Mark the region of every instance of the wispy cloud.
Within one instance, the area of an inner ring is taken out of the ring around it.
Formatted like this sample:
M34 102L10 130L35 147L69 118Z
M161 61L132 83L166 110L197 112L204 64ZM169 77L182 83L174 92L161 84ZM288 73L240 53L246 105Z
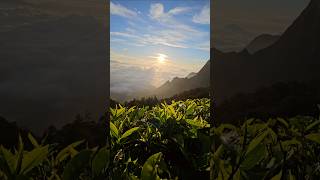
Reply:
M113 36L118 36L130 38L137 38L139 37L130 33L124 32L110 32L110 35Z
M138 15L137 12L136 12L125 7L120 4L114 4L112 1L110 4L110 12L112 15L116 15L121 16L127 18L132 18L137 16Z
M149 16L152 20L156 20L157 21L163 25L169 28L172 28L178 30L182 30L197 33L198 31L192 27L185 24L181 22L176 20L174 16L181 14L182 14L191 10L191 8L187 7L176 7L172 9L171 9L167 12L164 11L164 5L160 3L154 3L156 4L151 4L149 12Z
M111 32L111 39L118 37L126 38L130 40L126 43L127 42L120 42L123 44L139 46L159 45L171 47L176 48L191 48L196 49L205 50L205 48L200 48L190 45L189 41L206 36L208 36L208 32L203 32L185 23L176 20L175 16L180 15L187 12L193 10L188 7L177 7L170 9L166 12L164 10L164 5L160 3L150 4L149 15L150 19L157 22L155 26L151 24L148 24L148 27L143 27L139 26L134 23L128 23L131 27L127 27L125 31L121 32ZM198 42L198 44L203 44L206 42ZM138 33L142 31L145 33Z
M206 2L199 5L196 0L188 5L187 3L177 3L168 9L164 0L159 3L138 0L140 4L145 2L144 6L139 6L130 9L137 13L136 18L119 18L113 20L115 26L111 26L111 48L114 49L110 52L111 60L111 94L114 98L118 97L122 98L126 96L127 99L136 92L143 91L150 88L159 86L175 77L185 77L191 72L198 72L208 59L210 42L210 37L209 28L204 28L204 25L192 23L192 20L195 13L199 14ZM121 1L125 7L135 7L130 3L125 3Z
M210 8L207 4L206 6L204 6L200 12L201 13L199 13L195 15L194 15L192 20L194 23L203 24L210 24Z
M195 48L201 50L210 52L210 41L206 41L206 42L198 44L199 45L195 45Z
M189 41L194 39L196 37L205 37L206 33L200 32L199 32L195 34L191 32L183 30L184 29L165 29L159 30L153 27L150 27L150 32L149 32L145 34L139 34L135 32L137 31L132 31L131 29L124 32L110 32L111 37L111 41L129 45L140 46L160 45L165 46L176 48L187 48L203 50L207 51L207 49L205 48L198 48L198 47L194 45L190 45ZM209 41L208 43L207 40L204 42L199 43L203 46L205 46L205 45L209 46ZM121 40L116 37L120 37L125 38L130 40L128 42L124 39Z
M151 34L146 34L142 36L144 37L140 39L139 43L141 43L147 45L162 45L177 48L188 48L186 41L187 38L184 33L180 32L181 31L176 31L168 29L164 29L166 30L153 30Z
M190 10L190 8L188 7L177 7L172 9L167 12L164 11L164 7L163 4L159 3L154 3L156 4L151 4L149 12L149 16L153 19L164 22L170 22L173 20L171 19L173 15L177 15L183 13L184 13Z

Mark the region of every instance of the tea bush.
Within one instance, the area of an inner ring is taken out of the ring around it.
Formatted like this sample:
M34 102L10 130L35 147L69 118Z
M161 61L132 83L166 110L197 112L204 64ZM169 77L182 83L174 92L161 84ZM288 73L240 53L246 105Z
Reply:
M173 102L169 104L164 103L153 107L124 107L120 105L110 109L110 136L105 138L110 142L107 146L91 148L85 146L84 141L79 141L71 144L63 149L59 149L56 144L47 144L38 142L29 134L28 138L34 147L30 150L26 150L21 137L17 147L8 150L1 145L0 152L0 179L120 179L140 179L144 180L163 179L263 179L320 179L320 120L312 117L297 117L288 119L276 118L265 121L257 119L250 119L244 122L242 126L235 126L231 124L222 124L216 127L210 125L210 99L199 99Z

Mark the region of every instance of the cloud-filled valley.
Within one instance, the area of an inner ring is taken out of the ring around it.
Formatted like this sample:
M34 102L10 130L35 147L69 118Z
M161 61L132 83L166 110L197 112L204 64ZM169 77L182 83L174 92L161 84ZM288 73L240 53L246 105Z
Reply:
M208 9L210 3L206 0L196 4L197 1L191 1L185 4L181 1L167 3L161 2L148 2L134 1L130 2L118 0L111 1L111 24L110 28L111 60L111 82L110 87L111 93L111 97L118 99L122 92L124 96L141 91L149 90L158 87L167 81L171 80L175 77L185 77L191 72L198 72L209 58L210 34L209 22L210 12ZM164 57L159 57L160 53Z

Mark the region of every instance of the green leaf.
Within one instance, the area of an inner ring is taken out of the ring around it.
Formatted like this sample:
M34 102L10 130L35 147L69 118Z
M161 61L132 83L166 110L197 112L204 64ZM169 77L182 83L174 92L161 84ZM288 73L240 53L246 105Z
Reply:
M277 122L278 121L283 124L286 128L289 128L289 124L286 122L287 121L282 118L277 118Z
M41 147L36 148L31 151L24 154L24 157L22 161L21 174L25 174L27 173L35 167L37 166L44 161L47 157L49 153L49 149L48 151L49 145L45 145L47 146Z
M30 132L28 135L28 137L30 141L34 147L40 147L40 146L36 140L32 135Z
M160 179L160 178L157 173L157 169L156 165L160 164L160 162L162 158L163 154L160 152L149 157L144 164L141 173L141 180L156 180Z
M209 123L206 123L208 122L202 120L202 119L197 116L197 118L196 116L193 120L189 119L185 119L186 122L190 125L196 128L202 129L203 128L210 127Z
M314 122L308 126L307 125L306 131L308 131L312 129L318 125L320 124L320 120L318 120Z
M118 138L119 136L119 132L116 126L111 122L110 123L110 127L111 133L114 137Z
M110 161L110 150L106 147L100 149L94 158L92 164L92 170L94 174L95 175L97 176L102 173L104 169L108 168Z
M119 109L116 109L116 116L117 118L124 114L126 109L119 104Z
M265 130L265 131L253 139L250 143L247 150L246 154L247 154L251 151L263 141L265 137L269 134L269 130Z
M1 156L5 162L4 162L7 167L8 172L7 173L13 174L15 172L16 162L15 156L8 150L1 145L0 150Z
M282 170L279 172L280 173L275 176L270 179L272 180L281 180L282 174Z
M120 141L126 138L131 135L135 132L139 130L139 127L135 127L133 128L132 128L128 130L123 134L119 140Z
M295 176L293 175L292 174L290 169L289 172L289 180L296 180Z
M133 174L130 173L129 176L129 180L139 180L139 178Z
M193 105L189 105L186 110L186 116L191 115L194 113L194 109Z
M266 151L266 147L262 144L260 144L253 149L253 150L246 154L244 161L242 162L240 168L246 170L250 170L252 168L264 158L267 152Z
M73 157L76 153L77 155L77 153L74 148L78 146L84 142L84 140L80 140L82 141L78 141L73 143L69 145L65 148L60 151L56 157L56 161L59 162L60 162L66 159L69 155L73 155Z
M273 143L276 143L278 138L278 136L273 130L269 128L270 129L268 129L270 134L269 134Z
M198 118L199 117L194 118L193 120L191 119L185 119L186 122L191 125L197 127L202 128L203 126L198 120L197 122Z
M320 144L320 133L312 133L307 135L306 134L306 139L313 141L319 144Z
M240 169L238 169L233 178L233 180L241 180L241 176Z
M19 135L18 151L16 155L14 156L16 156L15 171L18 175L19 174L21 169L23 157L24 146L23 141L21 135Z
M79 179L79 176L85 167L88 166L88 165L90 161L90 157L92 153L92 151L88 150L84 150L80 152L68 162L63 172L62 179L65 180L72 180Z
M115 109L111 108L110 107L110 111L112 116L116 116L116 112L117 112Z
M169 105L168 108L170 111L170 113L174 115L175 118L176 116L176 112L173 106L171 105Z
M282 145L285 150L288 151L290 150L291 146L301 146L302 145L300 141L299 143L299 141L295 139L291 139L291 140L282 141Z
M213 159L216 161L218 161L222 154L223 154L224 150L224 146L222 145L220 145L213 155Z

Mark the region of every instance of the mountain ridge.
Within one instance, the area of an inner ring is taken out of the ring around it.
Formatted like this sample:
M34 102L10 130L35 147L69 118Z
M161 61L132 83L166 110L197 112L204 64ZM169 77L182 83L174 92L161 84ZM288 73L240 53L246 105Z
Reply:
M247 45L245 49L247 49L250 54L253 54L260 50L265 49L267 47L272 45L273 44L279 39L281 35L280 35L262 34L256 37Z
M214 57L213 64L214 77L211 81L214 87L215 98L219 103L238 93L254 92L257 88L264 86L268 86L278 82L297 81L308 81L320 78L318 71L320 68L320 16L320 1L312 0L308 5L286 30L280 37L278 37L263 48L251 54L246 48L239 52L223 52L215 48L212 49ZM188 90L192 88L202 87L210 85L210 60L196 75L190 79L182 78L178 78L172 81L166 83L154 91L156 95L163 97L179 93L179 89L184 90Z
M320 48L320 10L319 12L320 5L319 1L312 0L309 4L298 17L286 30L274 44L251 55L247 55L239 53L223 53L215 50L214 71L215 75L212 83L214 84L215 94L217 101L220 102L238 93L247 92L252 92L259 87L266 86L279 82L294 81L307 81L320 78L318 71L320 67Z
M186 91L197 88L205 88L210 86L210 60L208 60L204 66L200 69L200 71L195 74L190 78L187 77L183 78L174 77L171 81L168 81L156 89L152 92L152 96L154 95L158 97L159 98L166 98L183 92Z

